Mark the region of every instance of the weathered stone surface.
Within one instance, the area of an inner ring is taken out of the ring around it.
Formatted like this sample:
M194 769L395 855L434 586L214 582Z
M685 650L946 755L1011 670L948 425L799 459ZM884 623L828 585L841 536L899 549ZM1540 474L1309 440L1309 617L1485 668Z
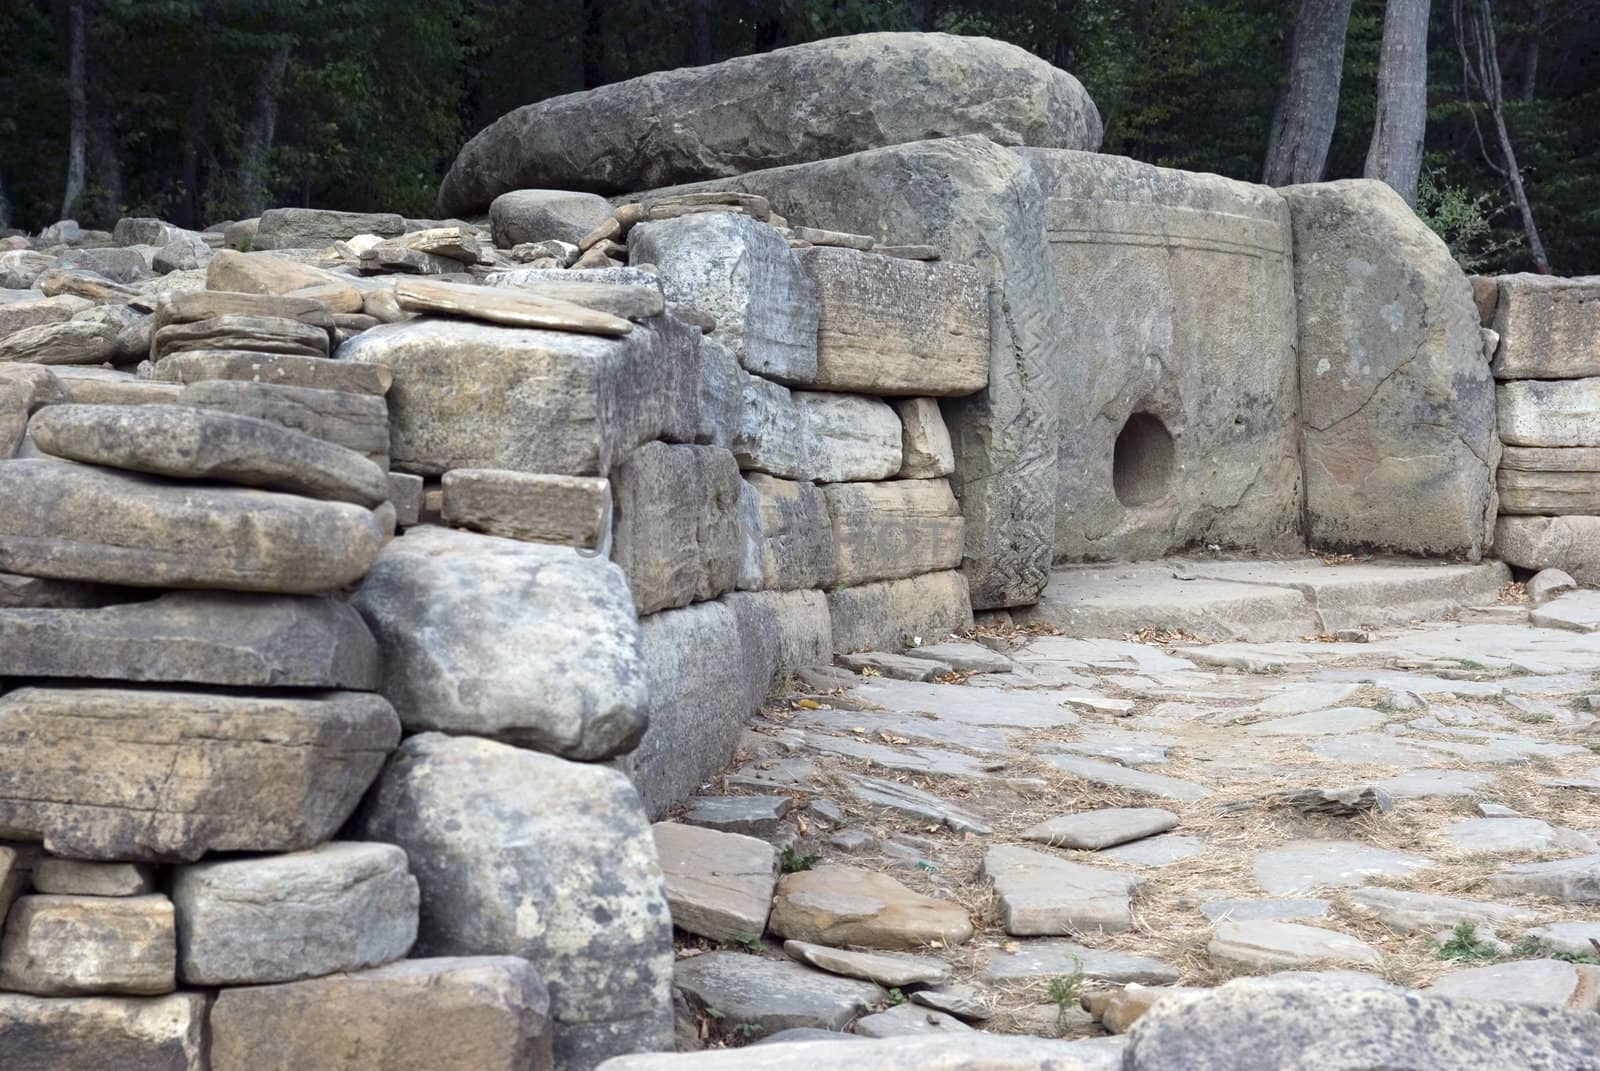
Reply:
M884 991L873 983L834 976L785 960L775 960L731 951L719 951L681 961L674 978L674 987L697 1010L712 1009L721 1014L715 1019L721 1029L733 1036L757 1037L802 1027L842 1030L854 1017L885 999Z
M0 988L39 996L160 995L175 989L174 967L176 956L173 903L161 895L122 897L31 895L18 898L9 912L0 949Z
M768 589L784 590L832 587L835 581L833 534L824 490L808 482L794 482L759 473L750 473L744 480L759 496L762 586Z
M1557 959L1540 959L1509 962L1456 970L1434 982L1428 989L1428 993L1461 1001L1476 1000L1548 1007L1563 1010L1590 1012L1600 1011L1600 968L1586 964L1577 964Z
M1496 390L1499 434L1506 444L1523 447L1564 448L1591 448L1600 446L1600 377L1571 380L1521 380L1499 384Z
M980 977L987 982L1013 982L1044 979L1081 973L1086 980L1123 984L1133 982L1155 985L1175 984L1179 974L1172 966L1152 957L1093 949L1067 940L1051 939L1014 943L1015 951L1008 945L991 954Z
M605 199L595 194L556 189L517 189L496 196L488 208L494 244L502 248L554 239L575 244L612 214L611 206Z
M1564 953L1575 956L1592 956L1595 952L1593 941L1600 941L1600 922L1557 922L1529 929L1524 932L1524 937L1553 952Z
M1145 879L1134 875L1071 862L1054 855L1007 845L990 846L984 858L983 873L992 881L1000 903L1001 921L1007 933L1022 936L1057 935L1089 931L1122 932L1132 927L1129 893Z
M322 302L313 298L208 290L198 292L163 295L156 300L154 313L156 329L169 325L205 321L222 316L242 316L290 319L312 326L327 328L333 323L327 308Z
M797 250L794 256L815 285L819 308L816 375L802 382L825 389L883 395L962 395L977 392L987 384L989 317L987 282L978 270L962 265L919 262L831 246Z
M920 895L890 877L855 867L829 865L786 875L780 880L769 925L772 932L782 937L828 945L857 945L870 948L914 949L936 941L949 946L967 941L975 931L964 909L958 904Z
M669 309L662 291L660 278L655 272L626 267L595 269L560 269L524 268L492 273L485 282L492 287L531 292L534 297L564 301L640 323ZM678 306L673 305L673 314L677 315Z
M0 337L8 336L17 331L30 327L68 321L78 312L92 307L92 301L71 295L59 295L51 297L34 296L27 300L5 303L0 303Z
M406 232L405 219L393 213L370 213L301 208L273 208L262 213L253 240L253 248L263 250L321 247L362 234L373 234L381 237L396 236Z
M67 251L58 257L53 267L58 270L91 272L117 283L132 284L150 277L150 266L145 254L138 250L122 248L79 248Z
M149 601L125 603L90 609L0 609L0 677L82 678L239 686L374 689L380 680L377 647L360 616L344 603L324 598L250 595L220 592L172 592Z
M384 658L383 693L392 701L406 729L479 734L577 759L603 759L632 749L645 729L646 679L641 667L638 625L622 573L611 562L570 549L420 525L386 545L352 603L370 625Z
M804 391L795 391L792 398L802 412L806 447L805 454L811 478L823 483L882 480L897 474L902 464L900 421L893 409L883 401L857 395Z
M211 1013L211 1071L298 1071L317 1066L339 1067L340 1071L550 1071L549 996L534 967L516 955L407 960L376 969L281 985L224 989Z
M902 425L902 466L898 474L900 479L930 479L948 476L954 472L955 462L949 433L940 411L938 402L931 398L907 398L894 403ZM987 369L987 356L983 368Z
M1295 969L1323 965L1378 966L1382 957L1375 948L1353 937L1328 929L1286 922L1262 920L1252 921L1223 920L1218 922L1207 950L1212 962L1220 966L1251 970Z
M286 851L304 849L327 839L347 819L399 737L399 725L390 706L379 696L352 692L321 692L302 697L265 697L101 687L23 687L0 696L0 744L13 759L0 773L0 835L40 841L55 855L92 860L193 860L207 851Z
M508 328L425 318L375 327L340 347L338 361L382 367L392 372L395 383L389 394L392 463L399 470L434 476L455 468L494 468L573 475L605 475L634 448L653 439L692 440L697 423L699 380L695 328L664 316L617 339L563 332Z
M908 637L932 640L971 624L971 607L968 600L966 575L953 570L829 591L827 597L833 628L834 651L841 653L865 649L893 649L905 647Z
M1332 990L1322 987L1272 985L1271 978L1234 981L1192 1001L1161 1002L1134 1026L1123 1066L1127 1071L1350 1071L1380 1067L1405 1068L1409 1071L1452 1071L1459 1068L1536 1067L1544 1071L1582 1071L1600 1040L1600 1018L1565 1014L1544 1009L1427 998L1402 991L1379 989Z
M958 505L946 480L897 480L873 483L834 483L823 488L833 535L834 565L833 576L836 583L849 584L896 579L957 568L961 563L963 544L963 522Z
M376 556L383 533L371 512L356 505L255 490L191 486L147 476L117 472L45 459L0 461L0 499L12 504L0 521L0 569L49 578L161 587L197 587L296 594L329 591L360 579Z
M832 631L827 599L823 592L815 590L796 591L752 591L735 593L724 597L744 622L762 632L759 646L762 654L757 670L764 668L765 651L770 642L776 649L775 669L789 670L810 666L826 665L833 653ZM752 689L759 682L752 678Z
M38 277L54 264L56 257L27 249L0 252L0 288L23 290L30 288Z
M424 488L425 482L422 477L411 474L390 472L388 476L390 487L390 504L395 507L397 524L401 527L409 528L419 523L424 503Z
M1294 233L1294 274L1299 306L1299 361L1308 541L1321 548L1388 548L1418 554L1480 556L1491 542L1495 502L1491 478L1499 457L1493 382L1484 359L1470 286L1444 245L1391 189L1372 179L1285 187Z
M1042 757L1045 762L1063 772L1093 783L1124 790L1152 795L1159 798L1181 802L1191 802L1212 795L1211 790L1200 784L1182 779L1128 768L1114 762L1107 762L1075 755L1048 754Z
M523 187L543 186L615 193L821 159L928 137L977 134L1004 145L1041 145L1094 150L1099 148L1102 122L1092 102L1076 79L1011 45L983 38L879 33L831 39L696 68L662 72L520 108L499 119L466 144L440 189L438 210L445 215L481 213L498 194ZM646 119L659 114L679 117L669 130ZM765 87L784 86L776 100ZM896 231L898 240L916 236Z
M1034 825L1022 833L1024 839L1053 846L1084 850L1098 850L1152 836L1176 828L1180 822L1177 814L1160 808L1107 808L1062 816Z
M1497 556L1511 564L1534 570L1557 568L1566 572L1581 584L1600 585L1600 517L1576 516L1562 517L1501 516L1497 521L1494 550Z
M154 331L150 349L150 359L155 360L174 353L190 351L237 350L317 357L328 357L329 341L327 330L291 318L250 314L222 313L202 320L167 324Z
M1552 861L1524 863L1508 867L1489 878L1490 887L1504 894L1537 896L1570 903L1600 903L1600 854Z
M450 738L430 733L408 739L385 771L358 832L366 839L395 842L405 849L422 892L418 955L520 955L529 959L550 988L556 1066L588 1068L620 1053L666 1049L672 1045L671 987L673 968L671 920L651 832L635 791L620 772L472 738Z
M733 351L743 369L784 382L808 383L817 375L818 307L816 288L782 237L772 228L741 213L712 212L641 224L629 234L629 263L655 265L660 273L662 289L669 300L688 305L715 318L717 337Z
M655 442L640 447L616 468L613 478L615 538L611 555L625 575L640 615L714 598L736 587L742 547L736 519L741 484L737 464L729 452L718 447L677 445Z
M728 764L747 718L762 706L777 668L782 632L775 606L765 601L739 595L645 616L639 625L649 726L627 763L650 816L659 817L668 807L687 796Z
M898 1038L924 1036L956 1037L962 1034L971 1033L972 1029L955 1017L906 1004L899 1004L880 1012L865 1016L856 1022L853 1029L858 1035L873 1038Z
M47 407L30 421L29 434L41 451L71 460L175 478L212 480L374 507L389 498L385 470L355 452L266 420L213 410L163 405L59 405Z
M96 607L140 597L127 589L104 585L38 578L0 572L0 608L44 609Z
M147 864L81 861L42 856L33 863L31 878L33 890L38 893L74 896L119 897L140 896L155 891L155 868Z
M853 671L865 673L870 672L888 678L918 682L931 681L936 677L951 673L954 669L950 665L931 660L884 652L868 651L841 655L837 659L838 664Z
M1568 379L1600 375L1600 277L1564 278L1526 273L1501 276L1494 280L1498 293L1491 324L1501 339L1491 368L1498 379Z
M730 446L742 470L760 472L788 479L811 479L812 471L806 413L788 388L759 376L751 375L740 370L735 377L739 390L732 419Z
M941 984L949 980L953 972L947 963L931 956L883 952L848 951L796 940L786 940L783 951L791 958L831 973L872 982L885 987L897 987L926 984Z
M732 796L697 796L688 799L683 822L717 831L736 833L758 838L774 838L784 826L783 820L792 808L792 799L781 795Z
M776 881L777 858L773 845L754 837L679 823L657 823L651 828L664 877L673 924L685 932L723 942L746 940L763 935Z
M1600 846L1582 833L1536 819L1521 817L1486 817L1457 821L1444 826L1439 832L1444 839L1461 850L1476 853L1496 853L1541 852L1563 849L1591 853L1600 851Z
M1502 467L1497 472L1496 484L1499 497L1499 506L1501 514L1544 515L1600 515L1600 472L1528 472Z
M206 266L205 283L208 290L270 295L290 295L315 297L335 312L362 312L362 294L349 279L269 252L242 253L231 250L218 250Z
M381 396L343 391L218 379L195 382L181 388L173 400L175 404L236 414L266 421L357 452L385 469L388 465L389 437L387 404Z
M153 998L116 998L112 997L44 998L0 992L0 1063L9 1071L108 1071L113 1068L136 1068L140 1071L208 1071L205 1038L208 1000L204 994L188 992Z
M70 320L22 328L0 338L0 362L26 362L47 365L98 365L111 359L118 349L118 332L107 325L90 321Z
M248 351L190 351L172 355L154 364L151 377L160 382L187 384L215 380L239 380L257 383L382 396L390 387L393 375L388 368L320 358L291 355L260 354Z
M1254 880L1271 895L1286 895L1326 888L1338 888L1362 885L1372 876L1402 876L1430 864L1425 859L1368 845L1355 841L1323 840L1294 840L1259 853L1253 865Z
M1356 906L1372 912L1379 922L1402 933L1433 931L1452 928L1463 921L1494 930L1531 923L1538 919L1539 914L1531 909L1510 905L1387 888L1362 888L1349 890L1345 895Z
M457 469L445 473L442 479L442 517L446 524L487 534L530 542L557 544L602 550L610 540L612 512L611 484L604 478L525 473L490 469Z
M527 288L489 287L440 281L401 279L394 283L395 300L402 311L461 318L516 328L541 329L614 337L629 334L632 328L628 320L567 300L557 299ZM658 295L649 293L659 307L662 303Z
M606 1066L605 1071L809 1071L822 1065L842 1071L1039 1071L1116 1071L1121 1051L1105 1052L1101 1039L1073 1041L1028 1037L1006 1037L978 1031L944 1036L861 1039L849 1045L847 1052L840 1052L837 1043L857 1036L842 1033L823 1038L820 1033L786 1044L764 1041L754 1048L623 1057Z
M290 981L378 966L406 955L417 935L418 888L409 872L405 852L391 844L335 842L297 853L198 864L178 868L171 891L177 914L181 977L187 985L244 985Z

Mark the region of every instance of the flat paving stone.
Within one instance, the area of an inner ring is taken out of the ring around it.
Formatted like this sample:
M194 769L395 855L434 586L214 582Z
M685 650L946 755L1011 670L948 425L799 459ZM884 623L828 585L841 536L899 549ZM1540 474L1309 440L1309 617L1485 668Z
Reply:
M1574 1011L1592 1012L1600 1008L1600 968L1553 959L1534 959L1457 970L1437 980L1426 990L1429 994L1459 1000L1492 1001L1532 1005Z
M1426 932L1452 928L1463 921L1498 931L1535 921L1539 916L1537 912L1520 906L1378 887L1351 889L1345 896L1356 907L1372 913L1380 923L1402 933Z
M1364 731L1379 728L1387 718L1379 711L1358 707L1340 707L1309 712L1252 724L1246 729L1250 734L1270 736L1320 736Z
M1468 797L1476 795L1494 781L1492 774L1459 770L1421 769L1375 782L1377 786L1396 798Z
M1161 808L1105 808L1061 816L1047 820L1024 831L1021 837L1032 842L1080 850L1096 850L1108 848L1160 834L1177 827L1180 820L1177 814Z
M837 659L839 665L859 673L870 670L870 674L903 681L924 682L951 673L954 668L947 663L878 651L869 651L840 655Z
M993 829L985 820L920 789L875 777L858 776L851 778L851 792L857 798L865 802L917 818L941 824L958 833L991 834Z
M956 671L966 673L1011 673L1016 666L1011 659L980 644L953 640L909 649L905 653L907 657L928 660L946 664Z
M954 722L978 725L1030 729L1056 728L1078 724L1079 717L1048 695L1023 692L976 691L958 686L895 681L874 678L862 680L850 693L851 697L886 710L929 714Z
M1071 975L1081 968L1085 980L1120 984L1172 985L1178 981L1178 971L1170 965L1153 957L1120 952L1099 950L1066 940L1037 940L1019 943L1017 951L997 950L992 953L981 972L981 977L987 982L1012 982Z
M884 745L857 738L816 733L807 733L806 745L816 751L865 760L887 769L935 775L979 778L985 777L989 764L962 753L936 748Z
M769 837L778 832L779 827L792 806L792 800L787 796L703 796L691 797L682 819L686 824L727 832L762 838Z
M1370 878L1381 876L1400 877L1430 865L1426 859L1353 841L1307 840L1294 841L1260 852L1253 863L1252 871L1257 884L1270 894L1281 895L1362 885Z
M1251 704L1251 708L1260 712L1272 714L1294 714L1340 707L1360 690L1361 686L1353 683L1311 681L1297 683L1279 688L1270 695Z
M1594 942L1600 942L1600 922L1559 922L1531 928L1524 931L1523 936L1538 943L1541 947L1555 953L1593 957L1598 954Z
M1121 864L1143 867L1162 867L1169 866L1202 853L1206 847L1205 842L1198 838L1182 834L1165 834L1107 849L1097 853L1098 857Z
M925 1007L906 1003L891 1007L884 1011L865 1016L854 1023L853 1029L856 1034L872 1038L949 1035L971 1033L974 1029L952 1015Z
M910 1000L914 1003L948 1013L968 1021L985 1021L993 1015L992 1005L985 997L983 991L974 986L965 984L951 984L932 988L917 990L911 993Z
M1331 902L1325 899L1307 898L1263 898L1259 899L1232 899L1212 901L1201 905L1199 909L1205 917L1212 920L1253 921L1276 921L1326 917Z
M1356 765L1378 765L1400 767L1416 767L1439 761L1438 752L1383 734L1368 732L1333 737L1310 745L1310 751L1318 757L1333 762Z
M934 957L887 952L850 951L798 940L786 940L783 951L792 959L830 973L872 982L885 987L904 987L918 984L939 985L948 981L954 971L950 965Z
M687 932L718 941L734 941L763 935L776 881L777 859L773 845L754 837L679 823L656 823L652 828L656 849L665 879L667 898L674 925Z
M1489 878L1490 887L1505 894L1538 896L1570 903L1600 903L1600 854L1568 859L1511 865Z
M948 947L971 939L974 929L965 909L960 904L919 894L889 876L863 868L831 864L785 875L778 883L768 927L774 935L829 946L853 945L877 949L906 950L936 944Z
M1562 595L1531 612L1529 616L1530 623L1537 627L1561 629L1589 633L1600 631L1600 592L1579 590Z
M738 952L720 951L678 961L674 972L673 987L696 1007L716 1011L719 1028L731 1034L755 1037L795 1028L843 1029L853 1018L887 998L884 989L872 983L839 977L787 960L777 960Z
M1441 830L1442 836L1457 848L1465 851L1494 854L1510 854L1559 850L1572 850L1592 853L1600 850L1593 840L1577 831L1547 823L1537 819L1521 817L1471 818L1449 824Z
M958 746L974 752L1004 752L1010 750L1005 732L990 727L952 723L936 718L916 715L865 711L801 711L789 724L808 729L814 728L834 732L857 734L867 739L881 739L883 734L913 740Z
M1072 862L1051 854L1008 845L990 846L984 857L983 874L992 881L1000 904L1001 922L1007 933L1022 936L1055 935L1093 931L1122 932L1133 927L1129 895L1144 879L1138 876Z
M1163 765L1168 762L1168 747L1150 734L1106 730L1083 736L1076 740L1060 745L1060 750L1130 766Z
M1252 921L1223 920L1217 923L1214 936L1208 945L1208 955L1215 965L1253 971L1295 969L1319 965L1376 966L1383 960L1378 950L1354 937L1333 930L1287 922L1262 920Z
M1068 774L1096 784L1143 793L1178 802L1193 802L1213 794L1211 789L1188 781L1126 768L1115 764L1072 755L1039 755L1041 760Z

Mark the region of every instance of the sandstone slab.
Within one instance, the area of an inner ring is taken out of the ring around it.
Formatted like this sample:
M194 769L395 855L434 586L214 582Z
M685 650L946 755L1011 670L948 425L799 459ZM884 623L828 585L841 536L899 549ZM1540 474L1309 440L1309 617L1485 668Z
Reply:
M758 472L745 475L744 480L759 496L759 536L763 587L774 590L787 590L832 587L835 583L833 531L824 490L811 483L781 479Z
M1495 931L1535 922L1540 915L1535 911L1519 906L1378 887L1350 889L1345 895L1357 907L1371 911L1381 923L1402 933L1425 932L1452 928L1464 922Z
M393 213L372 213L289 207L269 209L261 214L253 241L253 248L264 250L320 247L364 233L387 237L403 234L406 229L404 218Z
M883 401L858 395L796 390L792 397L802 413L806 446L805 453L811 477L821 483L885 480L899 471L902 461L902 434L899 419L893 408Z
M934 942L949 945L965 942L974 932L965 910L958 904L920 895L888 876L854 867L830 865L786 875L779 883L770 923L771 931L782 937L828 945L853 945L894 950L914 948Z
M1130 892L1144 881L1139 876L1068 861L1052 854L1006 845L996 845L986 850L982 873L992 881L1000 903L1001 921L1007 933L1019 936L1046 936L1087 932L1121 932L1132 928Z
M106 1071L111 1068L137 1068L141 1071L208 1071L206 1036L208 998L203 993L186 992L151 998L86 997L43 998L0 992L0 1063L10 1071Z
M1004 983L1053 978L1081 973L1086 980L1119 984L1136 983L1154 985L1169 985L1178 982L1178 973L1172 966L1152 957L1094 949L1067 940L1047 939L1019 943L1016 952L1003 948L991 954L985 965L981 976L984 981Z
M1179 817L1174 812L1158 808L1107 808L1057 817L1037 824L1023 832L1024 839L1053 846L1084 850L1098 850L1156 835L1178 827Z
M1498 470L1496 484L1502 513L1522 515L1600 515L1600 472L1522 471L1502 467Z
M1322 840L1296 840L1259 853L1253 864L1254 880L1271 895L1286 895L1326 888L1341 888L1364 884L1368 878L1378 876L1403 876L1428 865L1428 861L1419 857L1367 845L1354 841Z
M383 398L372 394L220 379L195 382L181 388L173 403L261 419L359 453L386 469L389 461L388 408Z
M1600 967L1557 959L1518 960L1517 961L1460 969L1444 976L1429 986L1428 993L1458 1000L1478 1000L1548 1007L1579 1012L1600 1012Z
M793 959L831 973L872 982L885 987L899 987L915 985L938 985L948 981L952 975L952 968L941 960L931 957L888 952L868 952L843 950L796 940L786 940L783 951Z
M327 839L346 821L399 737L399 724L390 705L379 696L352 692L320 692L296 698L94 687L22 687L0 696L0 745L15 759L0 771L0 832L40 841L55 855L94 860L193 860L207 851L289 851L307 848Z
M315 1066L335 1066L344 1071L547 1071L552 1067L548 993L535 968L518 956L473 956L406 960L375 969L280 985L226 989L220 994L211 1014L211 1071L296 1071Z
M31 877L32 888L38 893L62 895L110 897L142 896L156 890L156 869L148 864L104 862L90 862L43 856L34 862Z
M365 839L393 842L405 849L422 895L417 955L518 955L529 959L549 988L556 1066L591 1067L616 1054L670 1048L672 1041L671 995L673 964L671 919L651 831L637 795L623 774L603 766L580 764L479 739L427 733L409 738L385 771L358 832Z
M742 471L754 471L793 480L811 479L811 441L808 436L807 415L792 391L776 382L738 370L734 378L738 387L738 397L733 400L729 448L733 451Z
M9 912L0 951L0 988L39 996L160 995L174 990L176 951L173 904L162 895L122 897L31 895L18 898Z
M898 399L894 404L902 425L902 466L898 474L901 479L929 479L948 476L956 470L950 435L936 400L929 398Z
M908 1004L898 1004L883 1011L862 1017L854 1025L855 1034L871 1038L899 1038L929 1036L952 1037L972 1032L972 1028L953 1016Z
M1207 950L1212 962L1220 966L1249 970L1298 969L1323 965L1378 966L1382 957L1375 948L1353 937L1331 930L1289 922L1223 920L1218 922Z
M208 986L285 982L378 966L406 955L417 936L418 889L402 850L390 844L334 842L296 853L189 865L176 870L172 892L181 956L178 971L186 984Z
M1600 417L1600 377L1568 380L1527 379L1498 384L1496 393L1500 437L1508 444L1520 447L1556 448L1600 448L1600 430L1596 430L1596 422Z
M873 983L827 974L788 960L775 960L729 951L719 951L681 961L674 975L674 988L698 1010L715 1010L718 1027L733 1036L758 1037L783 1030L808 1027L840 1031L859 1014L883 1000L885 991Z
M110 471L44 459L0 461L0 496L13 505L0 520L0 569L49 578L160 587L189 587L304 594L324 592L351 583L366 573L377 553L383 532L370 511L357 505L256 490L189 486L148 476Z
M835 582L848 585L903 578L957 568L962 561L964 524L959 507L946 480L891 480L872 483L834 483L823 489L833 536Z
M352 602L371 628L384 658L383 690L410 731L435 730L489 736L575 758L601 759L632 749L644 731L646 690L636 617L623 576L613 563L569 549L420 525L386 546Z
M1518 864L1504 869L1489 878L1491 888L1506 894L1537 896L1569 903L1600 903L1600 855L1588 855L1568 859Z
M1494 280L1498 292L1491 324L1501 340L1493 355L1493 371L1497 378L1546 380L1579 378L1600 375L1600 299L1600 277L1561 278L1530 273L1503 275Z
M729 451L709 446L671 445L657 442L643 445L613 471L614 531L612 558L623 571L640 615L715 598L735 588L743 550L736 517L741 486L737 464Z
M148 354L153 361L175 353L196 350L241 350L313 357L328 357L329 339L327 330L295 318L243 313L221 313L201 320L170 323L155 329Z
M970 626L972 610L968 595L966 574L953 570L896 580L873 582L827 592L827 601L833 625L834 650L840 653L865 649L892 650L907 646L912 639L919 642L944 637L956 630Z
M610 483L604 478L527 473L488 469L457 469L445 473L442 479L442 519L450 526L527 542L548 543L603 550L611 538L612 499Z
M164 358L153 366L150 377L159 382L185 384L218 380L238 381L381 396L390 389L393 377L389 368L369 366L347 361L294 355L264 354L240 350L206 350L180 352Z
M723 942L745 940L763 935L776 881L777 857L772 845L754 837L679 823L657 823L651 828L666 884L666 892L674 925L685 932Z

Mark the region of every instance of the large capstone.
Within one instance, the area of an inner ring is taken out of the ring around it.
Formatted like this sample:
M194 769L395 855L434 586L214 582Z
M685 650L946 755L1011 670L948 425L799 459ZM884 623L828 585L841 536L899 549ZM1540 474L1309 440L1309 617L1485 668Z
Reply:
M193 860L208 851L290 851L311 847L331 837L347 819L399 738L400 726L390 705L379 695L351 692L324 692L272 697L132 688L28 686L0 696L0 750L9 758L0 768L0 837L42 841L51 853L72 858L112 860Z
M1299 306L1299 360L1307 539L1318 548L1382 548L1420 554L1480 557L1492 541L1495 509L1494 471L1499 459L1494 386L1484 355L1471 287L1445 245L1386 184L1371 179L1285 187L1294 233L1294 277Z
M1078 80L1015 46L986 38L934 34L876 33L829 39L712 65L661 72L519 108L488 126L462 149L439 191L440 214L467 216L485 211L496 196L509 190L537 187L616 193L840 156L867 149L924 139L976 134L1000 144L1098 150L1103 127L1097 110Z
M623 774L606 766L579 764L489 741L427 733L407 739L386 770L359 826L362 837L396 843L406 850L422 893L418 955L520 955L530 960L549 986L557 1065L588 1070L612 1055L672 1048L671 988L673 956L671 917L652 835L637 794Z
M422 526L387 544L353 602L370 626L384 655L383 689L408 729L477 734L578 759L603 759L632 749L644 731L646 690L635 609L621 570L609 561L568 548Z

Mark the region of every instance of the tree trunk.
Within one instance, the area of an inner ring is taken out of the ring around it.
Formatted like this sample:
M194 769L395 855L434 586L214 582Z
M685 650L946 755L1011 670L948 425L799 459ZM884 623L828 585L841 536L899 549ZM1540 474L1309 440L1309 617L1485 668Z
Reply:
M11 228L11 208L4 189L3 179L0 179L0 232Z
M274 140L280 92L292 46L286 42L275 49L257 75L251 109L242 131L239 200L239 210L243 217L258 216L265 207L268 159Z
M86 183L86 151L88 118L86 64L86 23L85 0L72 0L68 7L68 83L69 127L67 171L61 211L61 219L71 218L84 194Z
M604 0L583 0L583 26L581 47L583 84L585 89L592 89L604 84L605 62L604 34L605 24Z
M87 173L92 178L93 194L91 200L96 213L113 222L126 208L124 194L119 142L111 116L103 99L96 101L92 119L89 123L87 140L88 158Z
M189 103L184 123L184 138L182 160L183 201L180 222L185 227L193 229L200 225L201 208L200 171L200 155L205 136L206 116L206 82L202 72L191 72L195 80L192 84Z
M1263 182L1274 187L1321 180L1337 118L1346 33L1352 0L1303 0L1293 30L1289 77L1277 100L1263 171Z
M1378 79L1376 116L1364 172L1366 178L1382 180L1394 188L1409 205L1415 206L1423 154L1427 106L1427 48L1430 0L1387 0Z
M686 52L686 64L691 67L712 64L714 55L712 25L710 6L711 0L690 0L690 21L688 45Z
M1453 0L1452 13L1458 48L1462 60L1465 88L1469 96L1476 94L1487 107L1494 125L1501 164L1490 163L1507 181L1513 201L1520 215L1530 255L1539 274L1550 274L1551 267L1534 219L1505 121L1503 87L1490 0ZM1474 129L1478 125L1474 114Z

